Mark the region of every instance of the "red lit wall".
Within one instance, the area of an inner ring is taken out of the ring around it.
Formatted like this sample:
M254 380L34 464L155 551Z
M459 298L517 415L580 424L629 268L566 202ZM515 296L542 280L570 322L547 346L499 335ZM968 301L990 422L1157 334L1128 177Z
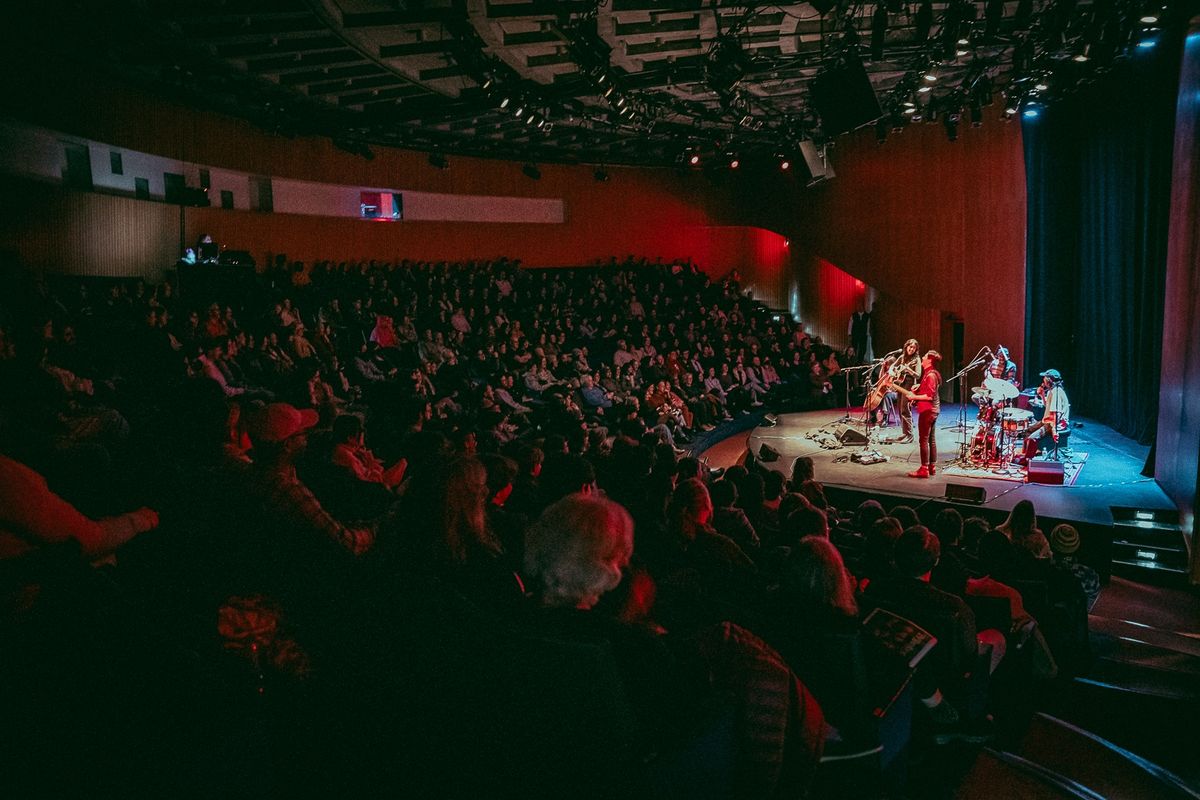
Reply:
M968 356L984 345L1006 344L1014 355L1023 354L1025 315L1025 181L1020 125L999 120L996 105L986 109L983 127L961 126L957 142L949 142L941 124L915 124L878 146L872 128L837 139L833 157L837 178L807 190L791 176L768 175L736 192L736 203L749 222L791 234L798 264L831 264L879 291L877 335L887 350L911 336L939 345L947 357L950 353L951 316L963 321ZM812 287L822 285L819 271L801 269L798 276ZM939 315L936 324L927 319L929 308Z

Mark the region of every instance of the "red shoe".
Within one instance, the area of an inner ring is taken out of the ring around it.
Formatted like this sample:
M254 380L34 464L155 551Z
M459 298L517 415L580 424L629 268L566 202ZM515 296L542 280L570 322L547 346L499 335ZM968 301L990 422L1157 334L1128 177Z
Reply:
M917 470L908 474L908 477L917 478L927 478L931 475L927 467L923 465Z
M932 477L936 474L936 465L930 464L928 467L928 475Z

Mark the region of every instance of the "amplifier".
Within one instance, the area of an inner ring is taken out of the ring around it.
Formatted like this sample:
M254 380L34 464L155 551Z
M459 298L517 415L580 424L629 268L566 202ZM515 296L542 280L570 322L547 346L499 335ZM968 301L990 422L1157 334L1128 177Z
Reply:
M1032 459L1028 465L1028 482L1053 485L1062 485L1064 481L1064 464L1059 461L1040 459Z

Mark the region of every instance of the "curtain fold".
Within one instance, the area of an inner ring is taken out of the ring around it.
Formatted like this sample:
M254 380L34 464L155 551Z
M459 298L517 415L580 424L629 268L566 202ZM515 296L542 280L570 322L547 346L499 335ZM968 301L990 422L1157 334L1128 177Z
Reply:
M1054 367L1063 374L1074 415L1088 416L1144 443L1153 439L1158 405L1173 135L1182 37L1168 42L1165 36L1156 49L1138 51L1096 82L1023 123L1027 189L1026 363L1023 367L1026 386L1038 383L1040 371Z

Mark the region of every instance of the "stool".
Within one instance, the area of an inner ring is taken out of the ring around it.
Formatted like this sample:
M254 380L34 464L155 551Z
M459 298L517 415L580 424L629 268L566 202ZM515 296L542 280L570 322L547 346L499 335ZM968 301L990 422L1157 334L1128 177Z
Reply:
M1060 461L1070 461L1069 439L1071 432L1070 428L1058 431L1058 441L1051 439L1053 446L1052 451L1048 458L1049 460ZM1063 452L1060 459L1060 448Z

